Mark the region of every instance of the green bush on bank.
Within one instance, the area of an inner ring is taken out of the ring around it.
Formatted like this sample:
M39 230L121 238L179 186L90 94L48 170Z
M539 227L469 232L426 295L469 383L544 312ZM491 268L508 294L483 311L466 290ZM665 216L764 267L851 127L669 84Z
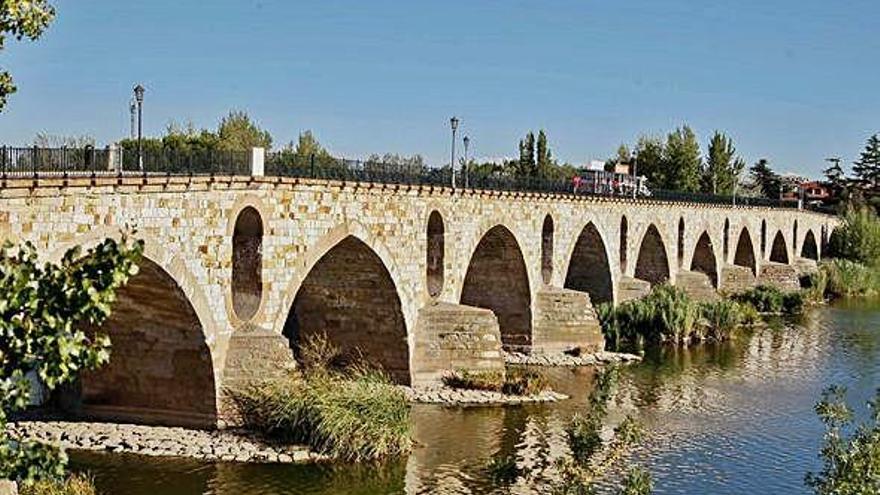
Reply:
M342 371L325 365L331 360L313 357L313 367L281 378L253 383L228 392L246 427L289 442L308 445L313 451L340 459L352 461L367 461L399 456L409 452L412 446L409 404L403 391L394 385L383 372L362 363L355 364ZM324 342L316 347L324 346L332 351L332 347ZM338 354L330 351L327 355Z
M734 295L733 299L739 303L749 305L755 308L759 313L784 314L797 314L803 311L806 302L804 293L799 291L783 291L773 286L762 285L753 288Z
M869 266L876 266L880 260L880 220L872 208L850 208L842 215L842 224L833 232L829 241L828 256L836 258L842 258Z
M493 391L511 395L534 395L549 389L549 384L545 376L537 370L519 368L509 368L506 373L501 370L472 371L464 370L457 370L444 375L441 379L444 385L453 388L471 390Z
M825 293L831 297L870 297L880 294L880 271L876 268L858 262L845 259L833 259L820 265L820 271L826 279Z

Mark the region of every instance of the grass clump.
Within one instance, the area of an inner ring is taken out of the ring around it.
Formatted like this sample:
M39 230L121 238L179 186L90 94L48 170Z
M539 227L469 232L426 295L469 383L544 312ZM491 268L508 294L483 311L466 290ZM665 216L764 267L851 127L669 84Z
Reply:
M535 370L519 368L512 368L506 371L502 370L471 371L465 370L457 370L443 376L442 381L447 387L470 390L493 391L511 395L534 395L549 389L549 383L543 374Z
M711 302L704 302L699 304L699 308L702 321L706 329L706 336L718 340L725 340L731 337L735 329L744 323L745 317L742 305L734 301L726 299L721 299Z
M650 495L653 491L653 479L650 472L641 467L636 466L629 469L625 478L623 486L618 492L618 495Z
M827 280L825 293L832 297L870 297L880 294L880 271L875 267L866 265L862 263L845 259L834 259L820 264L820 272L825 274Z
M312 343L310 349L324 348L324 358L314 360L311 368L305 368L302 373L292 373L282 378L252 383L229 393L246 427L289 442L307 445L316 452L347 461L370 461L388 457L396 457L409 452L412 447L409 404L403 391L392 383L386 374L376 368L363 363L353 364L343 371L328 366L333 361L327 357L338 354L330 343L323 341Z
M96 495L97 491L93 481L90 477L80 474L73 474L62 480L46 479L23 485L19 487L19 495Z
M699 308L682 290L665 284L657 286L644 298L625 302L616 307L609 304L600 305L598 309L599 320L607 341L614 350L619 350L627 346L641 347L645 342L657 343L661 342L686 343L695 329L699 316Z

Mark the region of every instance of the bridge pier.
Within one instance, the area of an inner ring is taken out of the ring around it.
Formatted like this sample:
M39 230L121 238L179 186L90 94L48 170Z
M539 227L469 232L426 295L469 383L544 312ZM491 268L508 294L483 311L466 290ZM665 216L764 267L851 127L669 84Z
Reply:
M412 362L412 383L418 385L430 384L439 382L445 372L458 370L477 371L504 370L504 361L502 352L501 335L497 318L491 310L463 305L442 302L428 305L419 310L415 329L415 338Z
M650 282L636 278L624 276L620 279L618 291L618 304L631 300L639 299L649 294L651 290L651 286Z
M752 271L749 267L736 265L727 264L722 269L721 274L720 289L724 292L730 294L745 291L755 286L757 281Z
M604 349L604 340L595 310L592 304L588 293L567 289L546 286L537 292L535 302L535 321L533 327L533 332L531 352L540 354L549 353L556 353L578 349L583 352L596 352Z
M782 290L798 290L800 286L798 269L792 265L774 262L765 262L762 266L757 280L757 284L774 286Z
M694 300L701 301L712 301L718 299L719 296L708 275L699 271L691 271L683 270L678 272L675 284Z

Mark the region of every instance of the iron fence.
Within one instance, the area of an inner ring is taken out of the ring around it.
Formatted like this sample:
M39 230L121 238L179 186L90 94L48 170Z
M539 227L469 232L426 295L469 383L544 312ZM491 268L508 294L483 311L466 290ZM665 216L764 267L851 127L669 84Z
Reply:
M171 148L138 150L130 148L22 148L3 146L0 150L0 174L4 177L72 175L80 174L171 175L218 175L247 176L251 174L250 152L212 149ZM265 176L322 179L386 184L452 186L452 171L448 168L435 168L421 165L386 163L369 160L352 160L325 155L305 155L285 150L265 154ZM610 190L594 190L575 187L572 178L560 179L472 174L460 174L456 176L456 187L492 191L512 191L562 194L578 196L627 198L631 195ZM736 197L655 189L644 195L639 195L640 199L711 204L797 208L797 202L740 196Z

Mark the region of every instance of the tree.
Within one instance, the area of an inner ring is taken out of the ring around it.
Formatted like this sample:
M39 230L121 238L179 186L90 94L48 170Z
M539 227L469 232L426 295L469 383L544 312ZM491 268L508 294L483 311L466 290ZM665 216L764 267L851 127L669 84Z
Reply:
M552 169L555 165L552 159L551 152L548 146L546 134L543 129L539 131L537 142L536 163L537 175L543 178L547 177L552 174Z
M780 176L773 171L770 166L768 160L762 158L751 167L750 172L754 183L763 197L774 199L779 198L782 184Z
M699 183L702 160L699 144L694 133L691 128L685 125L668 134L664 152L663 167L665 178L661 187L668 189L680 191L695 192L699 190Z
M249 150L254 147L271 148L272 142L272 138L270 133L260 128L251 120L246 112L242 111L230 111L227 116L223 117L218 126L217 134L222 148L230 150L242 151Z
M137 273L137 264L143 249L142 241L131 242L124 235L121 242L108 239L83 254L79 247L67 251L59 263L39 264L36 248L28 242L16 250L7 242L0 251L0 478L27 482L44 478L56 478L63 475L66 462L64 453L52 446L11 437L6 427L8 415L27 406L30 400L30 383L26 374L34 372L49 390L74 379L81 371L96 368L109 360L110 340L107 335L84 332L83 327L96 328L107 319L119 288Z
M635 173L646 178L651 186L661 187L665 182L665 175L663 169L664 144L662 140L656 137L648 136L641 136L638 141L635 150L636 168Z
M55 17L55 9L44 0L3 0L0 4L0 52L4 48L6 35L12 36L19 41L25 38L33 41L39 38ZM0 69L0 112L4 109L8 96L17 90L10 73Z
M619 163L630 163L632 156L630 151L626 144L621 144L618 148L617 152L616 161Z
M532 131L529 131L523 140L520 140L519 146L520 156L518 163L517 175L520 177L534 177L536 174L535 147L535 137Z
M702 176L702 190L714 194L729 195L733 194L736 182L742 170L745 166L745 162L740 158L736 156L736 150L731 139L722 133L716 131L709 143L706 164Z
M873 190L877 187L880 180L880 135L874 134L868 140L866 144L865 149L861 152L860 159L854 163L853 170L853 174L861 181L863 185Z
M96 142L94 137L86 135L56 135L45 133L37 133L33 141L32 145L39 148L83 148L87 146L94 147Z

